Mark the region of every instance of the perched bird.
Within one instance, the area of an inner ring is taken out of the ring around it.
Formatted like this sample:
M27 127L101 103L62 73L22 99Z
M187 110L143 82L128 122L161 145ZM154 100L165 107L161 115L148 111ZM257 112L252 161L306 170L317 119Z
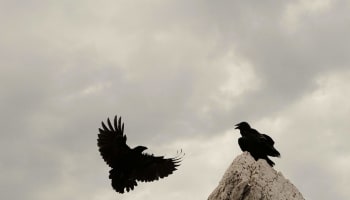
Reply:
M241 136L238 140L239 145L242 151L247 151L253 156L255 160L261 159L265 159L270 166L273 167L275 163L271 160L270 160L268 156L276 157L280 157L280 153L274 148L274 142L271 137L267 136L269 135L259 133L258 131L250 127L250 125L246 122L241 122L241 123L234 125L237 127L234 129L239 129L240 131Z
M115 115L114 122L114 128L108 117L107 121L108 128L102 121L102 128L99 128L97 143L100 153L105 162L112 168L109 172L109 178L111 181L112 186L116 192L122 193L132 191L137 184L137 181L146 182L154 181L172 174L180 164L183 155L181 150L180 155L173 158L165 158L162 156L155 156L152 154L143 153L148 148L144 146L137 146L134 148L130 148L126 143L127 138L124 132L124 124L121 123L121 117L118 119Z

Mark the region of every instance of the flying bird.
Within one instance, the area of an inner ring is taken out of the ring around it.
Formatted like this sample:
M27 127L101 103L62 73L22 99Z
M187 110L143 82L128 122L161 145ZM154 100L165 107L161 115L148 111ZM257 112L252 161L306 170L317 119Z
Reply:
M274 148L274 142L272 138L265 134L261 134L256 130L250 127L250 125L246 122L242 122L235 125L237 127L234 129L239 129L240 131L241 136L238 140L239 145L242 151L247 151L253 156L255 160L261 159L265 159L270 166L272 167L276 164L271 160L270 160L268 156L276 157L280 157L280 153Z
M102 128L99 128L97 143L100 153L103 159L111 169L109 172L109 179L111 179L111 184L115 191L121 193L128 192L134 189L138 181L145 182L150 182L166 177L174 172L180 164L183 155L181 150L179 155L173 158L165 158L162 156L154 156L153 154L143 153L148 148L144 146L137 146L134 148L130 148L126 143L127 138L124 132L124 123L121 123L121 117L114 116L114 127L108 117L107 122L107 127L103 121L102 124Z

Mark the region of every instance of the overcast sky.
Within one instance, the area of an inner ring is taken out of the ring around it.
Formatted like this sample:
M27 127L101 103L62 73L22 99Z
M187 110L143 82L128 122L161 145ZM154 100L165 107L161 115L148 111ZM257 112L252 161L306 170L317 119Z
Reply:
M216 186L232 160L241 153L237 141L240 135L233 125L246 120L256 129L271 136L276 142L275 147L282 153L282 158L274 160L276 164L275 169L282 172L301 192L305 198L311 200L350 200L350 148L348 144L350 139L350 56L350 2L345 0L242 1L176 0L50 1L4 1L0 2L0 100L0 122L2 130L0 141L0 199L24 200L60 200L65 199L88 200L179 200L197 200L206 199ZM172 157L181 148L186 154L183 163L173 175L154 183L142 183L130 193L122 195L113 192L108 177L109 169L99 155L96 144L97 132L101 121L118 114L123 117L129 146L142 145L149 147L148 152Z

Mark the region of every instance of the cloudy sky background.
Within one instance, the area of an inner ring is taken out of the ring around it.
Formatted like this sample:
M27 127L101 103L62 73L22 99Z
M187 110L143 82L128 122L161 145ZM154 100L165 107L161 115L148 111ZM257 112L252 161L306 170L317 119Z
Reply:
M275 168L294 183L306 198L322 200L335 199L341 200L350 199L350 149L349 145L350 87L350 18L349 14L350 2L345 0L273 1L213 1L157 0L135 1L122 0L104 1L6 1L0 1L0 90L1 94L0 185L1 199L26 200L62 199L93 200L122 199L127 200L151 200L206 199L216 186L232 160L241 153L237 143L239 134L232 125L241 121L249 121L254 128L271 136L282 155L282 159L275 159ZM123 116L130 146L142 144L149 147L149 152L173 157L180 148L187 152L182 165L172 176L157 182L139 185L133 192L121 196L112 190L108 176L108 168L99 155L96 145L97 130L101 121L116 114Z

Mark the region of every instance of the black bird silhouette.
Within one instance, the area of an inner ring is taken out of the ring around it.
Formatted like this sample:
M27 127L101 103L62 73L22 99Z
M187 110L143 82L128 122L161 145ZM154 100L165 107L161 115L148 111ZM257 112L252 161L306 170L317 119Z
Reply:
M265 159L270 166L273 167L275 163L267 157L269 156L276 157L280 157L280 153L274 148L274 142L271 137L267 136L269 135L259 133L258 131L250 127L250 125L246 122L241 122L241 123L234 125L237 127L234 129L239 129L242 137L239 138L238 141L240 147L242 151L247 151L253 156L255 160L261 159Z
M162 156L156 156L142 152L148 148L144 146L138 146L134 148L130 148L126 143L127 138L124 132L124 124L121 123L121 117L118 119L115 115L114 122L114 128L108 117L107 121L108 128L102 121L102 130L100 127L97 142L100 153L105 162L112 168L109 172L109 178L111 181L112 186L116 192L123 193L125 189L128 192L134 189L137 185L137 181L146 182L154 181L172 174L180 164L183 155L181 150L179 155L173 158L165 158Z

